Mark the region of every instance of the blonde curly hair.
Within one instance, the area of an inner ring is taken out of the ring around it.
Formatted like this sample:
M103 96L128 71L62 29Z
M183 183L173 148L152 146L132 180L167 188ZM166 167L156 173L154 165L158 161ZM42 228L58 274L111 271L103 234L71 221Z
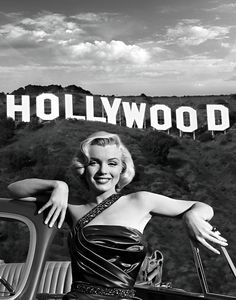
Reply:
M134 164L130 153L117 134L115 134L103 131L99 131L101 132L96 132L90 135L87 139L83 140L80 144L80 148L78 152L74 157L71 164L74 175L79 176L83 183L87 186L87 183L85 177L85 171L90 159L88 151L89 146L93 145L97 145L105 147L107 145L116 145L121 152L122 170L119 181L116 187L116 190L119 191L125 186L131 182L135 174Z

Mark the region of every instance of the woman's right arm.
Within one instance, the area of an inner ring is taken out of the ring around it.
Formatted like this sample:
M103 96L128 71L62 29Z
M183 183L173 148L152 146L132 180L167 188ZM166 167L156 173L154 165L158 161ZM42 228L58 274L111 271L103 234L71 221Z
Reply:
M48 180L44 179L30 178L32 179L27 179L15 182L10 184L8 188L12 197L20 199L23 198L34 196L38 194L42 194L46 192L51 192L50 199L45 204L37 213L42 213L46 209L51 206L51 208L45 220L45 224L49 224L49 227L52 227L57 220L59 220L58 227L59 229L63 223L65 218L68 201L68 197L69 191L68 186L65 182L56 180Z

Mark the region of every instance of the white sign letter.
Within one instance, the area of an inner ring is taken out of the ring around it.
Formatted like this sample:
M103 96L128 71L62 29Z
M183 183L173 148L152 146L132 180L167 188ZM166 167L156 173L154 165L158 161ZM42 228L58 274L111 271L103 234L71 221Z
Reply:
M100 117L94 117L94 105L93 96L86 96L86 112L87 120L91 121L95 121L106 122L106 118Z
M130 103L128 102L122 102L124 112L126 120L126 126L130 128L132 128L135 120L136 123L138 128L142 129L143 127L145 112L146 107L146 103L141 103L140 106L140 111L138 108L136 103L132 103L130 108Z
M209 104L208 106L207 104L207 116L208 126L208 130L217 131L223 131L230 127L229 116L229 109L223 105L213 105ZM216 117L215 112L217 112L217 110L220 114L220 117L219 115L220 120L216 120ZM220 121L220 124L217 124L217 121Z
M197 112L193 108L185 106L180 106L176 111L176 124L178 129L184 132L191 132L195 131L198 127L197 116ZM189 125L187 126L185 125L184 118L184 113L187 113L189 118Z
M107 115L107 122L112 124L116 124L116 118L118 110L120 105L121 99L119 98L115 98L111 107L109 100L108 101L107 97L101 97L101 100L104 108Z
M15 104L15 96L13 95L7 95L7 117L12 118L14 121L15 119L15 112L21 112L22 114L22 121L25 122L30 122L30 97L27 95L22 95L21 98L21 104Z
M168 106L159 104L161 105L156 104L150 108L150 123L152 127L158 130L168 130L172 125L171 110ZM163 113L163 124L160 124L158 121L158 111L162 111Z
M81 120L85 120L85 116L79 116L73 115L73 99L71 94L65 94L65 118L67 119L71 118Z
M53 94L49 93L42 93L42 94L36 97L36 115L43 120L52 120L58 117L59 117L59 98ZM45 100L49 100L50 102L50 113L45 113Z

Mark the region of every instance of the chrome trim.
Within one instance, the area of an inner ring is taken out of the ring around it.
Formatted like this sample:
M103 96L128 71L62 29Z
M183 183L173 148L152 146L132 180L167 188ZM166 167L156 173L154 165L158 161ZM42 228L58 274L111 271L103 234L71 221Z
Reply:
M223 254L226 259L231 270L235 278L236 278L236 269L234 264L228 252L225 247L221 246L221 249Z
M193 254L195 265L197 272L200 283L202 290L203 294L205 295L209 293L209 290L206 277L205 274L200 255L200 251L198 247L194 245L193 241L191 239L190 242Z

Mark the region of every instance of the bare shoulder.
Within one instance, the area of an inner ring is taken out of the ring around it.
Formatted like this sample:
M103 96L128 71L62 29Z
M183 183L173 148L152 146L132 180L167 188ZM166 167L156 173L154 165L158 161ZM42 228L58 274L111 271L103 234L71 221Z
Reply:
M162 197L162 195L146 191L137 191L139 192L135 192L127 195L128 196L132 199L136 198L134 199L138 200L143 201L150 199L154 197L157 198Z
M130 201L135 201L136 205L141 209L147 212L150 212L163 214L167 214L167 210L175 209L176 205L178 205L179 207L180 202L176 200L163 195L146 191L139 191L128 195Z
M127 201L135 201L135 204L138 205L143 208L150 208L150 206L154 198L157 199L162 197L161 195L146 191L139 191L137 192L131 193L124 196L125 197L127 198Z

